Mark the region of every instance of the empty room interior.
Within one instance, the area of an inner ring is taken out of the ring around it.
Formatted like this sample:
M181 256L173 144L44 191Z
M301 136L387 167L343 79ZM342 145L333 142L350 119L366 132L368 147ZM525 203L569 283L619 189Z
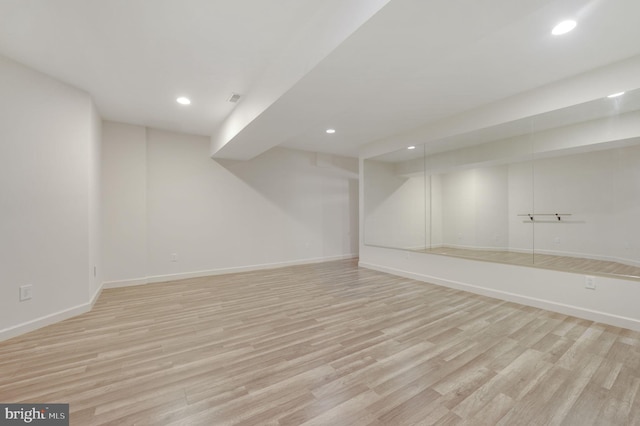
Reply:
M0 424L150 425L640 425L640 2L636 0L432 0L213 0L0 0Z

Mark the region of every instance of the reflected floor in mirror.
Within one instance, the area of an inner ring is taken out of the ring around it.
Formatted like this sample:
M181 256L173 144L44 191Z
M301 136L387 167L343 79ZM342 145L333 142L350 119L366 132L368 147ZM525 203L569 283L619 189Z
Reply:
M70 403L71 425L444 425L640 425L640 333L358 267L355 259L105 290L91 312L0 343L0 402Z
M470 259L539 267L544 268L569 272L575 272L600 275L615 275L640 280L640 267L633 266L611 261L606 261L575 257L542 254L522 253L506 251L492 250L465 249L445 247L439 247L421 250L412 250L424 253L445 255Z

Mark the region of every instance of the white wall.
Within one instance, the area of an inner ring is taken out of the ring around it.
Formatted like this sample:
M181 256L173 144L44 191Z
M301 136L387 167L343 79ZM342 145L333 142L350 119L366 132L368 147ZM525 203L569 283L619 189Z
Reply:
M144 127L104 121L103 125L102 164L102 195L103 215L102 219L103 245L104 281L109 282L127 280L146 276L147 268L147 223L146 196L147 190L146 131Z
M440 175L442 199L441 209L443 244L447 246L491 249L498 249L505 248L509 237L507 214L508 214L507 166L496 166L491 167L472 169ZM438 204L434 203L433 208L437 208Z
M527 217L517 216L523 214L534 213L534 198L533 187L534 183L533 162L529 162L515 163L508 166L508 219L509 235L508 246L510 250L522 252L532 252L534 245L534 227L529 223L523 223L531 220Z
M102 266L100 262L99 198L100 120L89 96L85 93L0 56L0 189L0 340L89 309L91 301L99 288ZM33 285L33 298L19 303L19 285ZM97 273L94 278L94 265Z
M426 227L429 223L425 204L427 195L424 175L409 177L396 174L395 163L366 160L364 164L364 225L365 233L364 237L366 244L388 247L395 247L413 249L425 247Z
M108 287L273 266L354 256L358 250L357 160L334 156L331 164L318 167L314 153L278 148L270 150L250 161L213 160L208 156L209 138L162 131L117 123L105 123L103 136L105 181L104 208L105 277ZM177 254L177 261L172 260L172 254Z
M101 129L102 121L94 104L91 101L91 122L89 152L89 175L88 180L89 202L89 270L90 296L94 301L101 289L103 278L102 229L101 223L102 219L102 173L101 169L102 163L102 156L101 143L102 133Z
M505 249L509 239L508 218L508 166L498 166L465 170L428 176L421 174L399 175L396 164L371 160L364 160L364 240L366 244L379 246L412 249L442 246L496 249Z
M428 179L429 188L426 189L429 196L427 216L429 220L427 223L428 229L427 233L428 237L427 242L430 247L440 247L444 245L444 226L443 207L443 180L441 175L430 175Z
M615 171L612 184L613 188L612 195L613 200L609 222L618 225L608 237L612 243L610 253L612 257L626 262L631 261L640 266L640 226L638 222L640 215L640 145L618 150L613 154L612 165Z

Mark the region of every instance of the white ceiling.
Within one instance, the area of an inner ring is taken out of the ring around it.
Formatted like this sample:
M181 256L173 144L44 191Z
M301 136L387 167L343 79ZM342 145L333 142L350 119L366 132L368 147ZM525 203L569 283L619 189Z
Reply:
M91 93L103 118L214 137L223 146L221 157L249 158L275 145L354 156L362 145L607 64L640 54L640 1L636 0L355 0L237 0L231 1L195 0L0 0L0 53ZM577 29L561 38L549 35L552 25L569 16L579 20ZM174 102L178 95L189 96L194 103L186 108ZM244 96L237 105L225 101L233 91ZM229 133L229 123L241 122L244 117L246 122ZM289 63L307 65L293 74ZM328 126L338 129L334 136L323 133ZM328 41L331 30L340 35ZM268 104L261 94L270 93ZM246 120L248 110L256 113Z
M246 94L283 47L317 11L319 2L312 0L236 0L230 1L188 0L0 0L0 53L89 92L93 97L102 116L108 119L209 136L236 105L226 101L232 92ZM188 107L181 106L174 101L181 95L188 96L194 102Z

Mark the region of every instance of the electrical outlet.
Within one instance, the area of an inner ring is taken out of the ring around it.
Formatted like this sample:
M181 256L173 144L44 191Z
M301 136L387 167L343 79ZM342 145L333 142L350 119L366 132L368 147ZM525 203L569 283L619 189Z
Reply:
M173 262L177 262L178 260L178 254L176 253L172 253L171 256L171 261Z
M591 276L585 276L585 288L588 289L595 290L596 286L595 279L595 277Z
M554 244L556 245L560 245L561 239L560 241L560 237L556 236L554 239Z
M24 285L19 287L20 293L19 292L20 296L19 299L22 303L22 301L30 300L32 297L32 285Z

